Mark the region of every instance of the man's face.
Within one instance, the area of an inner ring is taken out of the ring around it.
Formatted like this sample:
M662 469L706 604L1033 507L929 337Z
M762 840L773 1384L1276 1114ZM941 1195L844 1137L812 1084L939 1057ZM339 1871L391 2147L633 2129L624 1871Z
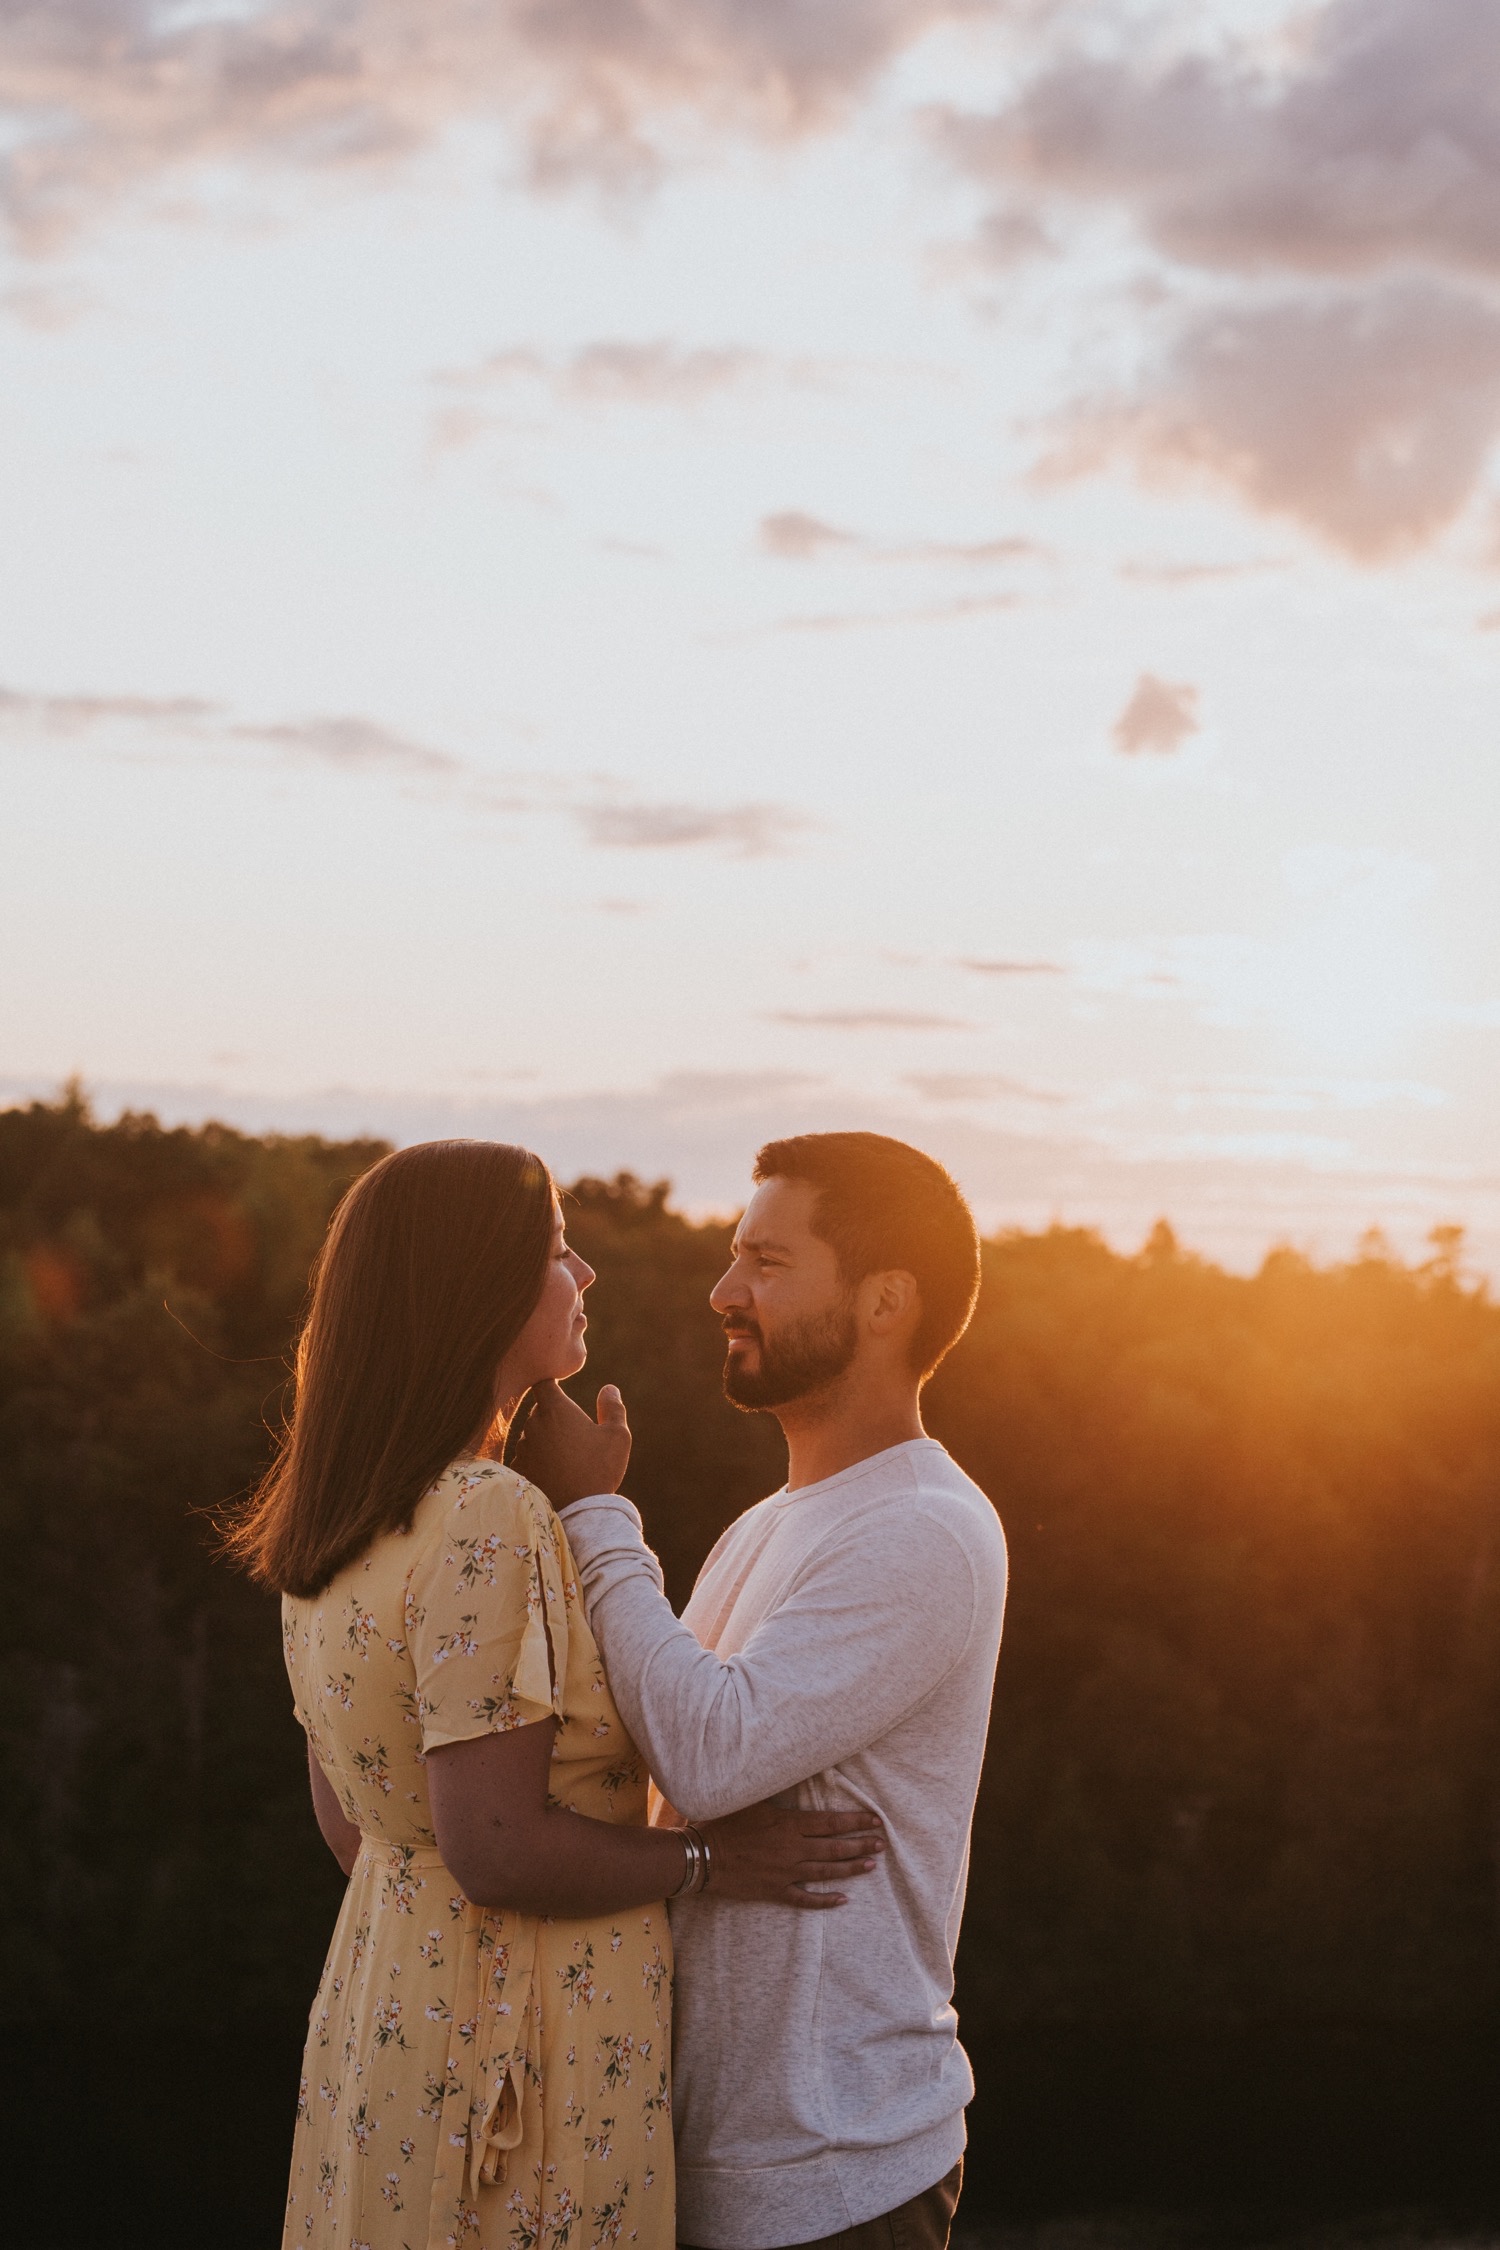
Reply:
M723 1321L728 1345L722 1383L729 1400L747 1410L776 1408L826 1388L848 1368L859 1348L852 1293L842 1278L834 1250L811 1231L818 1190L805 1180L773 1179L761 1185L749 1203L735 1237L733 1263L712 1292L709 1301Z

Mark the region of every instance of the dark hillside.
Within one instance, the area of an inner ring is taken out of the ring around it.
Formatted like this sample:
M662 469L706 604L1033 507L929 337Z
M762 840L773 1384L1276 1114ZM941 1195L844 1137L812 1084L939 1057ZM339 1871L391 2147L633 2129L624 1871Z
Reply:
M1500 1310L1461 1279L1451 1239L1417 1272L1378 1252L1325 1272L1282 1253L1244 1280L1182 1254L1164 1228L1135 1259L1068 1230L989 1243L977 1321L932 1388L930 1424L996 1500L1010 1535L1014 1576L961 1969L960 2008L982 2075L974 2122L976 2190L1013 2209L1118 2201L1475 2200L1493 2188L1500 1893ZM213 1559L210 1513L247 1486L263 1460L311 1258L338 1193L381 1149L124 1120L101 1129L79 1100L0 1113L0 1531L5 1567L3 2002L11 2131L5 2240L44 2250L25 2215L70 2204L44 2245L204 2243L274 2241L297 2051L340 1882L312 1827L271 1604ZM674 1214L664 1186L578 1182L570 1227L597 1271L588 1377L622 1383L638 1436L631 1478L680 1600L717 1530L783 1473L775 1426L724 1405L707 1291L724 1264L729 1230Z

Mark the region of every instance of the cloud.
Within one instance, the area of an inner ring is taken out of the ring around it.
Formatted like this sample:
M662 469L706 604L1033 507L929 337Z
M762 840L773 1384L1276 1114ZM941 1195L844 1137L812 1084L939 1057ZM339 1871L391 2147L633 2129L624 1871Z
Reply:
M1034 1087L1001 1075L981 1073L936 1072L904 1074L901 1083L912 1088L924 1099L939 1104L958 1104L1003 1099L1018 1099L1052 1105L1065 1103L1067 1096Z
M460 777L469 770L462 759L395 733L365 718L345 716L270 723L239 723L227 730L233 738L259 743L297 757L307 758L349 770L388 770L429 777Z
M71 737L128 726L199 741L240 742L268 747L294 759L306 759L347 769L381 769L426 777L460 778L469 771L463 760L357 716L328 716L289 721L229 721L218 703L195 697L155 697L135 695L29 694L0 687L0 724L56 737Z
M685 346L666 339L603 338L590 341L569 352L547 354L529 345L498 351L472 365L437 370L431 381L449 397L432 418L432 442L438 451L462 448L487 431L517 428L517 407L545 402L562 407L660 409L687 412L724 393L775 382L807 388L825 388L847 372L849 364L805 355L782 356L748 345ZM812 527L814 519L789 516L767 520L787 526L793 540L799 523ZM824 538L841 537L828 527L816 527Z
M1480 0L1333 0L1306 12L1292 41L1183 54L1157 65L1078 52L1058 56L1036 73L1015 100L988 117L940 111L934 121L940 140L961 168L1013 195L1047 193L1128 208L1149 240L1176 261L1245 273L1294 268L1310 274L1346 276L1414 262L1500 277L1500 13Z
M1044 484L1091 473L1121 458L1147 482L1215 481L1261 512L1286 518L1358 561L1377 564L1412 552L1452 524L1475 495L1500 426L1500 309L1441 283L1410 277L1368 292L1284 296L1190 315L1167 352L1130 394L1086 400L1056 418L1054 445L1036 470Z
M1117 575L1128 582L1176 587L1236 580L1248 576L1283 570L1288 567L1287 561L1279 558L1260 558L1236 562L1205 562L1157 563L1142 561L1126 561L1118 566Z
M0 292L0 306L22 325L42 334L57 334L75 325L93 309L95 301L81 289L54 287L44 283L17 283Z
M953 964L971 972L991 977L1005 977L1067 974L1063 964L1045 960L963 957Z
M839 1011L773 1011L764 1016L766 1021L797 1027L845 1030L930 1031L937 1030L971 1031L979 1027L965 1020L931 1013L872 1009Z
M864 544L859 535L837 528L812 515L797 510L787 510L765 515L759 525L759 543L765 552L783 559L804 560L818 557L833 549L858 547Z
M665 339L638 341L617 338L591 341L569 354L549 358L529 346L495 353L471 368L441 371L435 380L444 387L474 392L530 383L544 387L553 397L570 403L690 406L772 368L776 364L767 353L744 346L680 347Z
M219 716L221 706L193 697L154 698L135 695L33 694L0 687L0 723L23 726L55 736L72 736L115 723L192 729Z
M835 526L802 511L788 510L765 515L758 526L758 541L763 551L778 558L799 561L817 559L836 550L855 550L863 560L878 562L982 566L1047 557L1050 551L1031 538L1018 535L999 536L975 541L926 541L893 545Z
M794 807L767 802L726 806L645 798L609 775L586 778L498 773L361 716L338 715L279 721L230 720L216 703L193 697L30 694L0 687L0 727L57 738L107 734L122 725L192 744L214 756L239 746L268 749L284 760L355 774L381 775L430 785L477 813L568 817L591 847L628 850L710 848L741 860L783 854L820 824Z
M1007 536L968 542L926 541L907 546L872 550L872 559L901 563L910 562L979 566L1047 557L1049 551L1038 542L1023 536Z
M1056 255L1059 246L1034 209L1022 202L1013 202L982 214L963 264L1004 272L1034 258Z
M1116 747L1125 754L1148 752L1170 754L1178 750L1189 735L1198 730L1198 690L1191 685L1166 682L1149 673L1142 673L1130 698L1111 730Z
M635 850L720 845L733 857L747 859L779 855L817 824L791 808L767 802L725 807L681 802L608 801L574 805L573 816L589 843L604 848Z
M0 207L27 248L45 251L91 215L165 173L250 165L343 175L384 171L433 145L457 121L499 118L518 138L534 181L563 182L583 176L627 184L653 177L683 144L732 132L785 141L837 122L895 58L937 24L974 11L974 0L619 0L604 8L585 0L421 0L245 0L238 7L187 10L154 0L50 0L0 9Z
M864 628L947 622L1006 612L1023 605L1025 597L1015 592L1003 592L992 595L960 597L948 602L898 610L833 612L790 615L777 621L770 629L779 633L834 633Z
M1468 0L1322 0L1273 36L1163 54L1161 39L1055 51L992 113L931 112L931 127L951 162L994 194L997 210L1092 208L1132 219L1142 239L1171 264L1222 277L1217 304L1166 288L1166 342L1139 382L1075 408L1043 474L1086 474L1124 458L1152 483L1197 473L1364 563L1391 561L1437 538L1475 495L1500 426L1500 315L1491 292L1500 279L1500 10Z

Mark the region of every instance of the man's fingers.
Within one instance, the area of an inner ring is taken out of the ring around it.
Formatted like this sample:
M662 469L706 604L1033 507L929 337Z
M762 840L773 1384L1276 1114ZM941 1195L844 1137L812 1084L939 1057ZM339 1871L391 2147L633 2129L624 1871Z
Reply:
M599 1426L622 1428L627 1427L627 1415L622 1395L617 1386L608 1383L599 1391L596 1403L596 1418Z
M535 1413L538 1419L549 1419L588 1418L573 1400L561 1388L555 1379L547 1379L534 1387Z

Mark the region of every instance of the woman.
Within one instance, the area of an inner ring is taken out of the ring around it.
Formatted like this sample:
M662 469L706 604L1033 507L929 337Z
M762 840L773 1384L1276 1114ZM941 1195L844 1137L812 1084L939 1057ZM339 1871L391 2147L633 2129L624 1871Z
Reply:
M402 1150L372 1168L341 1202L320 1255L297 1361L295 1407L283 1449L231 1542L260 1578L282 1593L285 1649L320 1828L350 1880L310 2022L284 2241L321 2250L576 2250L623 2240L666 2250L675 2237L669 2094L670 1936L664 1898L711 1882L724 1897L824 1906L836 1900L797 1885L874 1866L868 1817L757 1809L699 1831L646 1827L646 1775L616 1712L581 1604L563 1530L542 1494L500 1461L507 1425L528 1388L582 1367L589 1267L567 1246L553 1182L537 1157L500 1143L444 1142Z

